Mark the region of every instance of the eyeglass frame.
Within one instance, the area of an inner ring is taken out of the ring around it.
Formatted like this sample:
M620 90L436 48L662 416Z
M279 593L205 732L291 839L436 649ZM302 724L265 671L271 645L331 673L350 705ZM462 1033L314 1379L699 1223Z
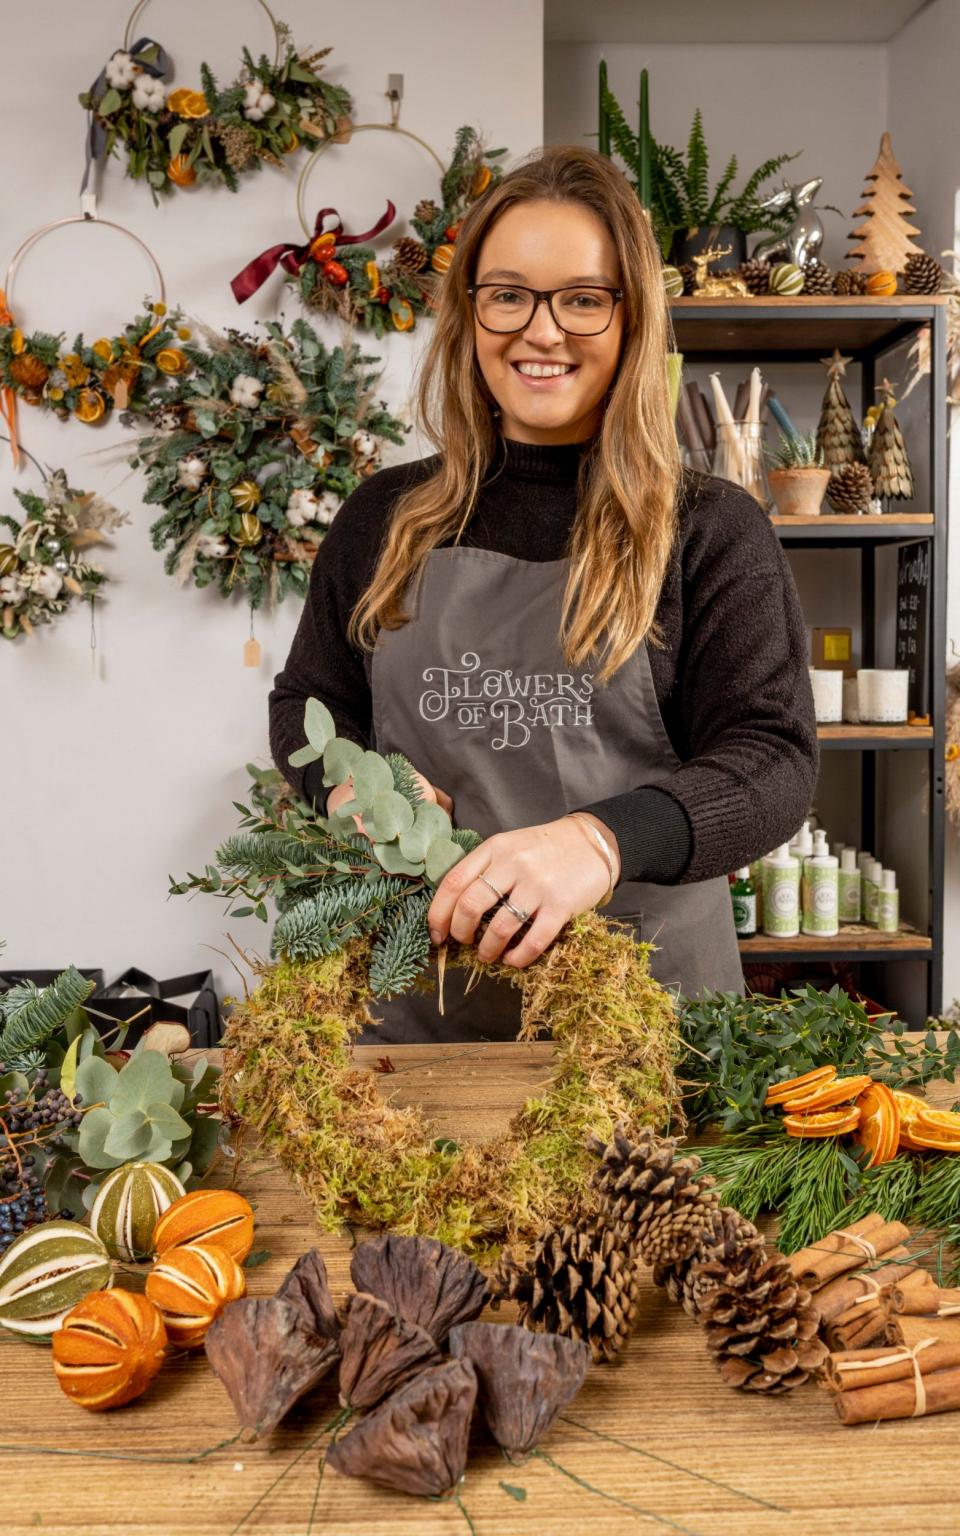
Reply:
M523 331L534 321L540 301L546 301L549 312L556 326L567 335L588 337L604 334L611 325L617 305L623 300L625 293L623 289L594 284L567 284L552 290L535 290L525 285L503 281L467 285L466 292L473 302L474 312L478 322L489 334L510 335ZM601 330L593 332L577 332L567 330L558 319L553 309L552 298L560 292L571 290L605 292L613 296L613 306L606 324ZM480 317L476 307L476 293L482 287L507 288L528 293L534 297L534 307L529 319L519 326L509 331L499 330L486 326Z

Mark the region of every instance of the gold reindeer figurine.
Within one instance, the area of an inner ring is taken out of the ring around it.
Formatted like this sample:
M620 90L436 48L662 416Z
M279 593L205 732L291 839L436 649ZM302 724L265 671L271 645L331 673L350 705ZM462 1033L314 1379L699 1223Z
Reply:
M733 246L723 248L710 246L697 255L693 256L694 276L694 290L697 295L704 297L729 297L746 295L750 292L746 283L737 272L726 272L718 274L709 274L708 269L710 262L717 260L731 252Z

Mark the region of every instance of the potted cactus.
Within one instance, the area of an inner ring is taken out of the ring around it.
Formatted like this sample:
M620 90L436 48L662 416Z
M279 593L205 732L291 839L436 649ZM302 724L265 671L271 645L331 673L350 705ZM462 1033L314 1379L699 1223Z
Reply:
M822 449L817 448L816 434L781 433L779 448L768 455L770 463L768 478L771 493L778 513L784 516L819 516L831 471L825 467Z

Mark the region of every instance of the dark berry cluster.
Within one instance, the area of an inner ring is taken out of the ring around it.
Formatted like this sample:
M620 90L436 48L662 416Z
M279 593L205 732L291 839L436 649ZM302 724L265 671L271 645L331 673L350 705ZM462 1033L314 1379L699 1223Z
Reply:
M79 1125L82 1118L78 1100L72 1103L59 1087L48 1087L48 1069L40 1068L35 1072L32 1085L27 1089L8 1089L0 1101L0 1253L23 1231L47 1219L49 1213L41 1178L34 1172L36 1160L32 1149ZM0 1075L7 1069L0 1062Z

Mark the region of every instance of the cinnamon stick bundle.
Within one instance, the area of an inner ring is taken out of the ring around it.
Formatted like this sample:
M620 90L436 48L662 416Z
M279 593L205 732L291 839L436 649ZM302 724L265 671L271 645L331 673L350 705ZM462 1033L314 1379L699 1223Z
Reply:
M872 1346L896 1344L902 1343L902 1335L897 1320L891 1316L889 1301L876 1295L863 1304L855 1306L827 1324L824 1331L829 1348L834 1351L860 1350Z
M793 1254L789 1259L792 1272L800 1285L815 1292L835 1277L855 1269L863 1269L865 1262L871 1262L902 1246L910 1234L909 1228L899 1222L886 1222L878 1212L827 1235L818 1242Z
M918 1269L912 1274L903 1278L891 1288L891 1300L893 1311L897 1313L907 1313L918 1316L937 1315L940 1305L941 1291L934 1278L928 1271Z
M900 1245L884 1255L885 1263L869 1269L838 1276L821 1287L817 1293L817 1307L825 1324L871 1295L879 1294L884 1287L903 1280L919 1267L911 1262L909 1249Z
M822 1369L826 1383L834 1391L849 1391L914 1377L914 1358L923 1376L939 1370L960 1368L960 1344L936 1341L913 1354L904 1349L877 1348L831 1353Z
M960 1409L960 1368L946 1369L918 1375L911 1366L911 1374L908 1378L837 1393L834 1400L836 1411L841 1423L848 1425L922 1416ZM922 1354L917 1357L918 1368L922 1359Z

